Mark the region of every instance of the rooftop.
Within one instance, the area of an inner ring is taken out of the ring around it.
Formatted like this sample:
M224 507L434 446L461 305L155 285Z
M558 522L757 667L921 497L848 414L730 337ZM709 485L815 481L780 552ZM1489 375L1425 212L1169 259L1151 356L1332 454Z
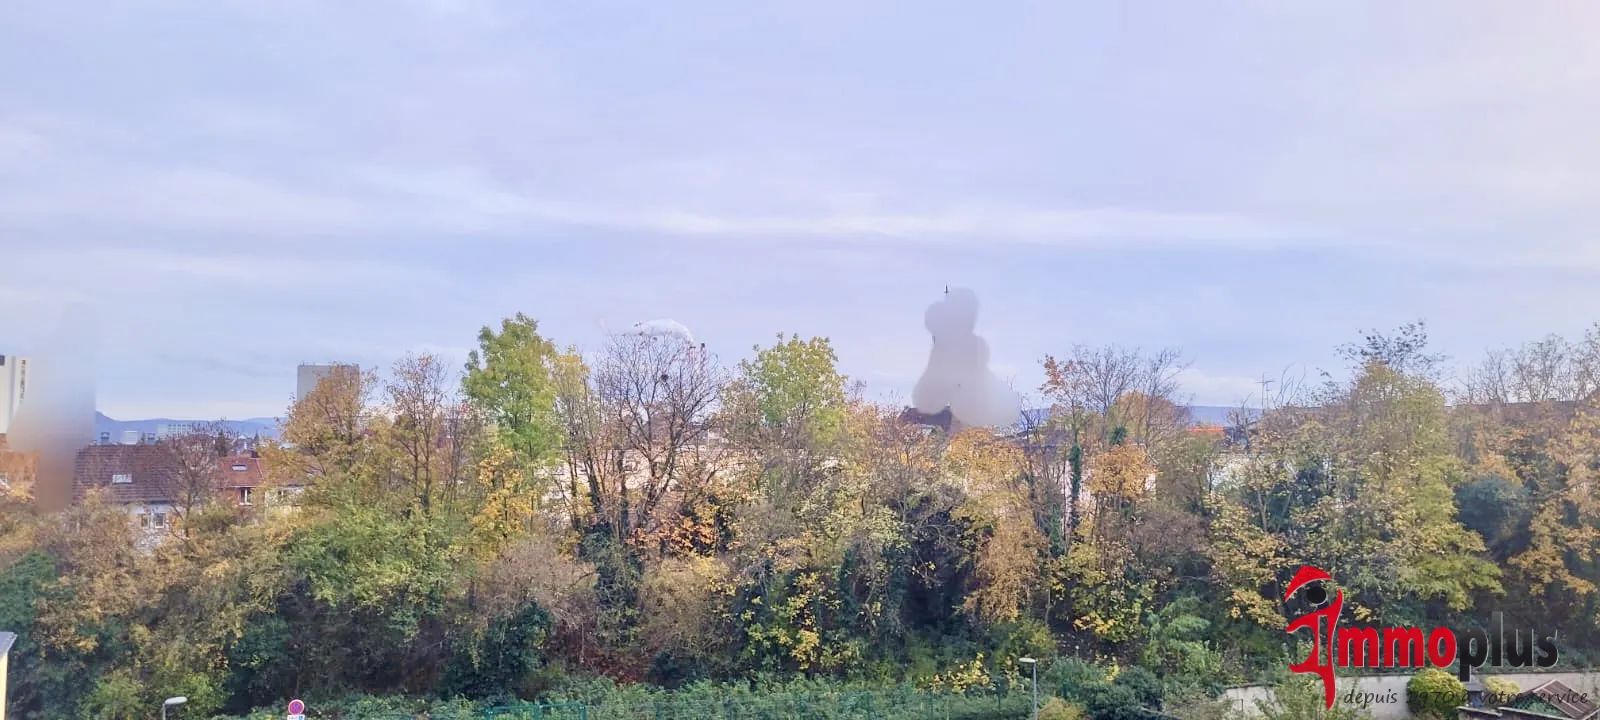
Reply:
M175 489L179 484L179 471L166 449L157 445L94 445L80 451L75 460L73 476L73 500L80 501L92 491L100 489L108 501L121 504L156 503L171 501Z

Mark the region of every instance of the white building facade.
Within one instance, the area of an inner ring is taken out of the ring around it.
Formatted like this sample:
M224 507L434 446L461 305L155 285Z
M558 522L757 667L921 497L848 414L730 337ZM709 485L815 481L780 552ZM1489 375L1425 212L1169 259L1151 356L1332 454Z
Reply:
M0 355L0 434L7 433L27 390L29 363L28 358L12 355Z

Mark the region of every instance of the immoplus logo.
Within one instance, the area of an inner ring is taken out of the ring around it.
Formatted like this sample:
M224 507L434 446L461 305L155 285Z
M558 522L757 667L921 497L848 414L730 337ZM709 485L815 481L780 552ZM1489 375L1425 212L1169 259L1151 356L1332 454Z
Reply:
M1330 603L1320 583L1333 580L1326 571L1306 565L1297 571L1285 594L1286 602L1304 588L1304 599L1312 606L1321 608L1287 623L1286 632L1293 634L1302 629L1311 629L1313 644L1309 658L1290 666L1291 672L1316 674L1323 680L1326 706L1332 708L1335 697L1334 667L1422 668L1429 665L1441 669L1456 663L1458 677L1466 682L1472 669L1488 664L1495 667L1553 667L1558 657L1554 634L1540 638L1535 630L1506 629L1502 612L1492 612L1493 635L1478 629L1459 631L1441 626L1426 632L1420 628L1377 628L1337 627L1344 601L1342 591L1336 592Z

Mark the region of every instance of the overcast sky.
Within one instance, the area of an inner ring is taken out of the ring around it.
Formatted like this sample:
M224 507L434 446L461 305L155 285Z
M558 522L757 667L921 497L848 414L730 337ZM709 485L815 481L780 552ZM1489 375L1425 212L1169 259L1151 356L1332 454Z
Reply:
M921 311L949 285L974 288L996 367L1024 390L1038 386L1040 356L1081 343L1182 347L1193 361L1186 385L1198 403L1237 403L1266 375L1334 366L1333 347L1366 329L1426 318L1439 349L1460 359L1553 332L1576 335L1600 316L1600 94L1600 4L1486 2L1060 2L361 0L10 0L0 5L0 353L29 353L72 300L92 302L100 317L99 407L112 416L245 417L282 414L300 361L343 360L386 365L407 351L438 351L460 361L479 327L524 310L558 341L594 349L610 329L653 318L676 318L730 362L781 331L832 337L845 371L879 393L907 394L928 353Z

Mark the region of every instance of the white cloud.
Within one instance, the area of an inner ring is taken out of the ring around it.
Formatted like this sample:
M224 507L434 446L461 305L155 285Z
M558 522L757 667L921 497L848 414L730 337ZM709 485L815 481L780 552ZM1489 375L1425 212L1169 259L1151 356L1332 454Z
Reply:
M93 291L155 318L125 335L129 355L206 345L201 321L236 315L259 335L243 353L325 351L393 359L414 339L448 346L482 323L527 308L568 340L597 336L595 315L632 323L667 307L741 349L781 328L835 336L847 368L878 385L920 370L926 350L917 303L894 328L897 298L980 275L1013 317L1041 310L995 345L1025 385L1037 374L1029 353L1082 341L1189 346L1257 358L1328 326L1329 341L1423 307L1461 347L1540 324L1573 324L1594 302L1600 220L1600 60L1589 37L1596 6L1559 0L1532 14L1521 8L1422 0L1399 7L1347 2L1261 2L1146 13L1040 6L1028 12L906 13L888 3L811 3L800 9L640 6L464 0L347 3L165 0L111 3L87 23L49 3L0 4L0 61L42 68L15 78L0 101L0 249L2 266L0 334L19 338L19 309ZM1200 401L1227 404L1258 390L1249 359L1185 376ZM669 271L622 269L611 240L666 263L693 256ZM217 369L196 403L249 376ZM1563 271L1559 284L1532 273L1483 273L1509 265ZM1334 265L1371 269L1370 278L1328 278ZM1277 338L1237 332L1242 323L1285 328ZM778 290L797 271L810 274L804 294ZM232 304L209 301L232 287L251 292ZM1265 301L1247 274L1281 287Z
M199 290L262 288L280 290L315 288L350 289L382 283L400 287L437 278L425 268L376 260L356 260L327 257L294 257L260 253L248 254L221 248L211 252L188 252L144 247L100 247L86 250L61 250L43 249L19 254L16 261L27 265L36 277L53 277L71 281L60 289L83 292L105 290L113 293L130 290L154 291L169 290L181 296Z

